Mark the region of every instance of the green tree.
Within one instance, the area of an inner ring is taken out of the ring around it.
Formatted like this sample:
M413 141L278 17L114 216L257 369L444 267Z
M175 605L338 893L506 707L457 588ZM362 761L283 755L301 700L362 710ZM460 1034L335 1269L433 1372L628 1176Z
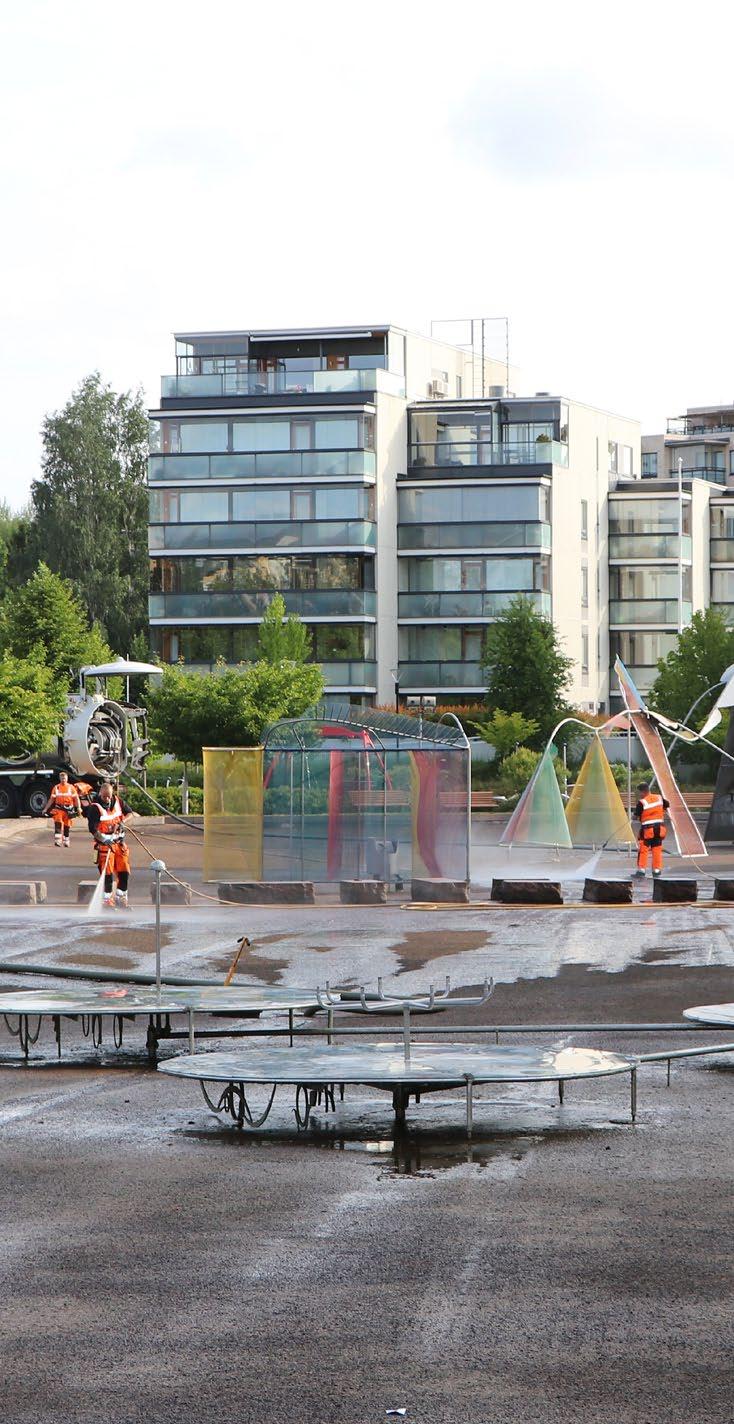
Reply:
M734 630L717 608L709 607L704 611L695 613L689 626L679 635L676 647L664 658L659 660L657 676L649 691L648 704L661 713L676 720L683 720L698 697L719 681L721 675L734 661ZM710 698L702 701L693 719L692 726L701 727L717 695L712 691Z
M63 409L47 417L43 425L42 478L32 484L31 529L24 532L14 553L16 564L27 566L29 556L42 557L53 571L71 580L91 620L100 620L117 653L127 653L134 635L146 627L148 582L146 465L147 453L147 418L141 392L117 394L95 373L83 380Z
M539 723L531 718L527 718L517 711L508 713L497 708L488 722L475 722L471 724L487 743L494 748L498 762L532 739L539 730Z
M41 656L53 677L59 679L64 689L79 668L85 664L109 660L110 651L97 624L89 627L85 611L75 596L70 583L51 571L45 564L41 563L26 584L8 594L3 605L0 638L3 647L17 658L29 657L33 650L40 650Z
M310 631L297 615L292 614L286 617L286 605L282 594L276 594L270 601L258 630L258 653L261 660L272 665L276 665L284 661L300 664L306 663L310 657L312 641Z
M720 689L716 688L707 698L704 694L718 682L722 674L734 661L734 631L719 610L711 607L695 614L690 625L679 635L676 648L658 663L658 674L648 694L649 705L662 714L681 721L685 719L694 703L702 698L689 724L694 728L701 727ZM680 740L672 743L671 755L674 760L697 764L703 769L704 779L716 771L720 761L720 753L702 743L688 744ZM726 719L708 735L715 746L723 746L727 728Z
M488 685L487 699L489 706L507 713L518 712L526 719L536 721L539 731L533 739L538 746L545 741L567 710L566 697L573 661L561 651L559 636L551 621L538 614L530 600L519 594L512 600L503 614L487 630L481 663Z
M323 692L323 678L318 665L283 662L277 665L259 661L237 669L223 668L212 675L192 673L176 666L166 666L155 686L151 683L147 697L151 729L158 752L171 754L186 762L201 762L202 747L232 746L241 747L257 745L267 724L281 718L298 716L319 701Z
M20 756L26 753L35 754L50 749L54 744L65 702L65 690L50 668L37 656L18 658L7 652L0 657L0 755L4 757Z

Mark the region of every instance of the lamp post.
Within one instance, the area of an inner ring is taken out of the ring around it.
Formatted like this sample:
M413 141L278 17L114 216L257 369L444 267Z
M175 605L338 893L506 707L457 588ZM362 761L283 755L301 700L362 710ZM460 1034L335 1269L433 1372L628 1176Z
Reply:
M680 455L677 462L678 480L678 529L679 533L678 564L678 633L682 633L684 624L683 615L683 486L682 481L683 461Z
M166 866L164 861L157 859L151 862L150 868L154 875L155 926L156 989L157 993L161 993L161 877L166 871Z
M395 712L399 713L399 699L400 677L400 670L398 666L394 666L390 670L393 679L394 691Z

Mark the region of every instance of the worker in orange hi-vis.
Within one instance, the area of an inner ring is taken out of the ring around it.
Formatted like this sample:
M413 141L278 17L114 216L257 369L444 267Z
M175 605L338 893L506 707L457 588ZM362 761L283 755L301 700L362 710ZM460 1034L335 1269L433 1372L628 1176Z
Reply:
M663 862L663 842L667 834L665 822L665 813L669 807L669 803L662 795L651 791L648 783L642 783L637 789L639 798L633 814L635 819L639 821L637 868L633 878L644 878L649 855L652 859L652 874L654 879L661 878Z
M52 788L42 814L52 817L54 824L54 845L69 847L71 822L74 817L81 814L81 805L78 791L69 781L67 772L63 771L59 773L59 780Z
M99 873L104 876L104 905L110 908L128 908L128 891L130 868L129 851L124 842L125 825L132 815L132 808L118 796L112 783L105 782L89 807L87 814L88 828L95 841L96 861ZM116 879L117 891L113 888Z

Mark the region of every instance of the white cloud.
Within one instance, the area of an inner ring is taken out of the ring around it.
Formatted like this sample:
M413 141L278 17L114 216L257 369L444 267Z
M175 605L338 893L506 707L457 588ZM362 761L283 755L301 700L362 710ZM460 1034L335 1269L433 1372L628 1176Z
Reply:
M694 14L678 5L620 3L611 12L578 3L496 5L377 0L366 9L341 3L265 6L131 0L124 9L74 0L63 6L33 0L0 18L3 222L1 226L0 493L20 502L38 468L40 420L94 367L121 389L143 383L154 402L160 374L172 369L172 329L390 320L426 329L431 316L509 313L513 360L530 371L536 384L643 417L650 429L691 401L731 398L728 319L732 127L727 70L733 23L705 0Z

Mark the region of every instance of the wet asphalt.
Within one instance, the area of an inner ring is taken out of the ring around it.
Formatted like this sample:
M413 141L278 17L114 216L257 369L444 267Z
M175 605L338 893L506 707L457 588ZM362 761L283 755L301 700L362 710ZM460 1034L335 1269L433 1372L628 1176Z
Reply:
M121 1052L106 1037L99 1054L73 1025L59 1065L46 1030L25 1065L0 1019L0 1410L8 1424L288 1421L292 1424L365 1424L400 1406L416 1424L728 1424L732 1419L732 1219L734 1055L674 1064L668 1089L664 1063L640 1069L638 1122L629 1122L629 1085L625 1077L568 1084L562 1108L551 1086L480 1090L473 1141L466 1141L461 1096L444 1092L410 1108L406 1131L396 1137L388 1098L369 1089L350 1089L334 1115L317 1108L306 1132L297 1132L290 1090L280 1090L267 1127L251 1135L219 1123L192 1084L159 1075L146 1066L141 1031L132 1028ZM338 911L251 912L253 950L243 973L251 982L295 983L375 969L410 992L451 968L456 984L478 984L489 968L500 981L489 1006L465 1016L487 1022L677 1021L686 1005L734 998L734 918L720 910L481 912ZM0 918L3 954L37 962L95 960L123 968L150 964L149 906L109 930L45 907ZM214 913L166 918L165 963L221 973L234 939L233 921ZM702 1042L691 1035L585 1036L571 1041L634 1052ZM568 1041L557 1031L537 1041Z

